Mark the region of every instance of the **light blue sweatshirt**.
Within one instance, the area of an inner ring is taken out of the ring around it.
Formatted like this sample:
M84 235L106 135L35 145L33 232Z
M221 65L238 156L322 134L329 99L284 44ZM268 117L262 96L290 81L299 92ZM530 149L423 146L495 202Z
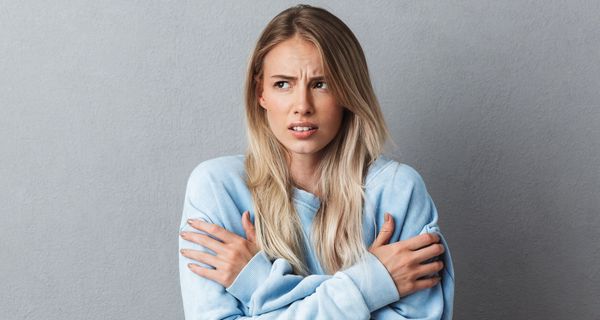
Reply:
M197 275L188 269L187 264L192 263L208 266L179 255L180 282L186 319L345 319L452 319L454 287L454 272L449 248L439 229L437 212L420 175L411 167L381 156L369 167L365 183L365 196L363 226L365 247L370 246L384 222L384 212L393 214L396 229L389 243L410 238L423 233L438 233L446 250L442 257L445 267L441 272L441 282L435 286L400 298L393 280L383 264L373 255L369 253L364 260L351 267L331 275L325 274L316 257L314 246L309 241L312 221L321 202L315 195L300 189L294 189L293 200L305 233L306 255L311 275L301 276L293 274L291 265L282 257L271 262L262 250L253 257L228 288ZM222 157L202 162L192 171L187 184L180 231L196 231L185 222L190 218L202 220L219 225L241 236L245 236L241 221L241 214L248 209L254 221L253 206L250 192L245 183L244 155ZM199 245L184 240L179 237L179 247L212 252Z

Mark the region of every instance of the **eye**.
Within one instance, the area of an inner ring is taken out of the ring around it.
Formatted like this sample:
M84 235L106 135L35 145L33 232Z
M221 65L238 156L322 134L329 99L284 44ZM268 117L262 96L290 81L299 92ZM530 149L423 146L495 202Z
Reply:
M317 81L314 86L314 88L323 89L327 89L328 87L326 82L324 81Z
M277 81L276 83L275 81L274 87L276 87L282 89L288 89L290 86L288 82L289 81Z

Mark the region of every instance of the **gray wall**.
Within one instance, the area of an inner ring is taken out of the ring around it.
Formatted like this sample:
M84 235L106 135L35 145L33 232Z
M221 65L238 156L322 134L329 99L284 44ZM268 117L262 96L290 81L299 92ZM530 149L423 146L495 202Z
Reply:
M275 14L294 3L277 1L210 3L198 1L73 1L67 2L1 1L0 6L0 296L0 314L3 319L182 319L177 269L177 234L186 180L193 167L203 160L221 155L243 152L246 146L241 91L247 57L261 29ZM364 46L375 87L397 146L389 151L417 169L423 176L440 213L440 223L451 247L457 272L455 319L600 319L600 209L600 1L491 1L413 1L330 1L310 2L332 10L352 28Z

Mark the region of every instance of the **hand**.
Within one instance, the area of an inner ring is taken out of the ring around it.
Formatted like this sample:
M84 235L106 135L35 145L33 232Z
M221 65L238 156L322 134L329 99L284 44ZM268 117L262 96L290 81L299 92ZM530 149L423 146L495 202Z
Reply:
M193 228L207 233L220 239L216 240L206 235L195 232L183 232L180 234L183 239L193 242L211 250L217 254L215 255L196 250L188 249L181 249L180 251L183 256L206 264L216 269L205 268L197 264L190 263L188 266L192 272L216 282L227 288L231 285L241 271L259 250L256 241L255 229L250 220L248 210L242 216L242 223L247 239L246 239L219 226L199 220L190 219L188 222Z
M441 277L437 276L429 278L422 278L440 271L443 267L443 261L434 261L429 263L423 264L424 261L440 255L445 251L443 245L438 243L440 239L438 235L434 233L426 233L409 239L388 244L394 230L394 224L393 217L388 213L386 213L386 220L380 232L369 249L369 251L379 259L391 275L398 290L400 297L406 296L420 290L430 288L439 283Z

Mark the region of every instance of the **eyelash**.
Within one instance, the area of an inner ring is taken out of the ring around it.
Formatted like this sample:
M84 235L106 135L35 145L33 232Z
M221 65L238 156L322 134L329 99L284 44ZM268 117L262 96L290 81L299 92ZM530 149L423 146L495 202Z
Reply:
M287 89L280 86L288 82L288 86L289 85L288 81L278 81L274 83L274 87L281 89ZM322 84L326 86L327 86L327 83L324 81L317 81L313 86L313 88L322 89L327 89L325 88L318 88L317 85Z

